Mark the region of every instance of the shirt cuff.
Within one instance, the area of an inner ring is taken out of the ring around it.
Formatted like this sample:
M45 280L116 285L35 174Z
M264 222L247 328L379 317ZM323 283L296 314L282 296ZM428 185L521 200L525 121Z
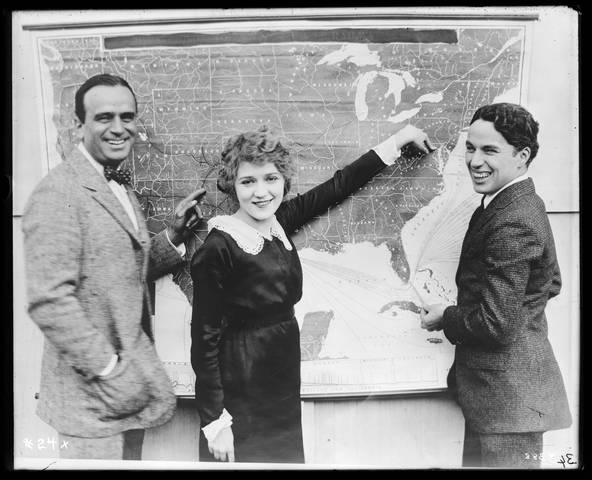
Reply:
M100 376L105 376L112 372L115 367L117 363L119 358L117 354L114 354L111 358L108 364L105 369L98 374Z
M223 409L223 411L219 418L213 421L201 429L208 441L212 441L219 433L223 429L228 427L232 425L232 417L226 409Z
M386 165L393 165L398 158L399 158L401 154L400 150L397 145L393 135L375 147L373 149L376 153Z
M168 241L171 246L178 252L180 256L184 257L186 253L186 248L184 244L185 243L182 243L177 246L172 243L168 234L168 230L166 228L165 230L165 234Z

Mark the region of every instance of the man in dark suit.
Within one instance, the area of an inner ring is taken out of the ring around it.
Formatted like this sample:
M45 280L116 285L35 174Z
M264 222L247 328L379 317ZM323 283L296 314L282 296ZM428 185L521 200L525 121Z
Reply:
M137 106L135 94L126 81L113 75L101 74L88 79L77 91L75 99L77 122L82 141L69 157L45 176L29 198L23 217L28 305L29 314L45 336L37 414L60 435L60 456L68 458L140 459L145 429L167 422L174 413L176 402L171 383L156 353L150 325L151 305L147 283L183 264L183 239L202 217L197 203L206 190L198 190L181 201L168 228L150 238L141 207L119 166L130 154L137 132L136 122Z
M560 292L561 280L552 233L543 200L535 193L533 181L526 174L529 165L538 152L538 124L528 111L516 104L500 103L480 107L472 118L466 142L466 163L476 192L483 195L483 202L471 218L463 243L456 279L458 294L456 305L427 305L421 315L421 326L428 330L443 330L448 340L456 346L454 362L448 376L449 387L456 396L465 417L464 467L540 468L543 431L570 427L572 422L562 377L548 338L545 312L546 302Z

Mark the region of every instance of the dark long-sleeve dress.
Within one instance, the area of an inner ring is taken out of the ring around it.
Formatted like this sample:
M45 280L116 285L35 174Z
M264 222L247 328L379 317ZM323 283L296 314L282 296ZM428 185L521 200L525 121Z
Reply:
M288 236L285 242L275 236L265 240L259 253L246 253L230 234L217 228L212 228L204 243L193 257L191 271L194 287L194 297L191 331L192 338L191 353L192 366L196 374L196 401L202 427L219 418L224 408L232 415L236 462L304 463L301 421L300 380L300 344L299 329L294 313L294 306L302 296L302 270L297 250ZM332 178L307 192L281 204L275 217L287 236L308 221L344 199L364 184L385 166L376 153L371 150L356 161L336 172ZM200 461L213 461L204 434L200 430Z

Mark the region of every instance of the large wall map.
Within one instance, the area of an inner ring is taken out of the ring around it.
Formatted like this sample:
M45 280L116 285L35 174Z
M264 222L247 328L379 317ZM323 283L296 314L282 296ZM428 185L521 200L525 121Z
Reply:
M478 200L472 190L464 163L464 136L472 114L481 105L502 99L520 102L525 38L524 27L466 27L458 28L334 29L202 34L188 32L49 37L39 39L38 48L45 110L48 153L60 158L78 142L72 116L75 90L88 77L104 71L124 76L137 92L140 133L130 160L134 184L153 233L162 229L176 202L197 187L204 186L208 192L203 208L206 217L230 213L233 205L215 187L220 148L228 136L266 124L282 138L297 162L298 172L291 194L305 192L409 122L427 131L437 150L426 157L410 151L345 202L303 227L294 237L304 269L304 297L295 308L301 328L303 396L341 395L419 391L444 388L454 349L440 332L425 332L418 327L421 302L456 300L454 277L464 231ZM192 284L187 269L157 281L155 327L157 347L179 395L192 395L194 378L189 361ZM189 247L189 257L207 233L200 230Z

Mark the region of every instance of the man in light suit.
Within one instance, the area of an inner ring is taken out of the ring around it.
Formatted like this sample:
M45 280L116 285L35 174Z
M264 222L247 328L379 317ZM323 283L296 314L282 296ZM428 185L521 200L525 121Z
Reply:
M562 377L548 338L545 308L548 300L560 292L561 280L552 233L543 201L535 192L533 181L527 175L528 166L538 152L538 124L527 110L517 105L501 103L480 107L472 118L466 143L466 161L475 191L483 195L483 203L472 216L463 243L456 278L458 289L457 305L453 306L440 304L426 306L421 316L422 329L442 330L450 342L456 345L454 362L448 376L449 387L456 396L465 417L464 467L539 468L544 431L569 427L572 422Z
M198 190L181 201L168 228L150 238L140 205L118 167L130 154L137 132L136 124L137 104L132 88L121 78L106 73L89 78L77 91L75 98L77 125L83 139L70 156L43 178L30 197L23 216L28 304L29 314L45 336L37 414L60 434L60 456L69 458L140 459L144 429L166 423L174 413L176 402L171 383L156 353L150 325L151 305L147 283L181 265L184 253L183 240L202 217L197 203L206 191Z

